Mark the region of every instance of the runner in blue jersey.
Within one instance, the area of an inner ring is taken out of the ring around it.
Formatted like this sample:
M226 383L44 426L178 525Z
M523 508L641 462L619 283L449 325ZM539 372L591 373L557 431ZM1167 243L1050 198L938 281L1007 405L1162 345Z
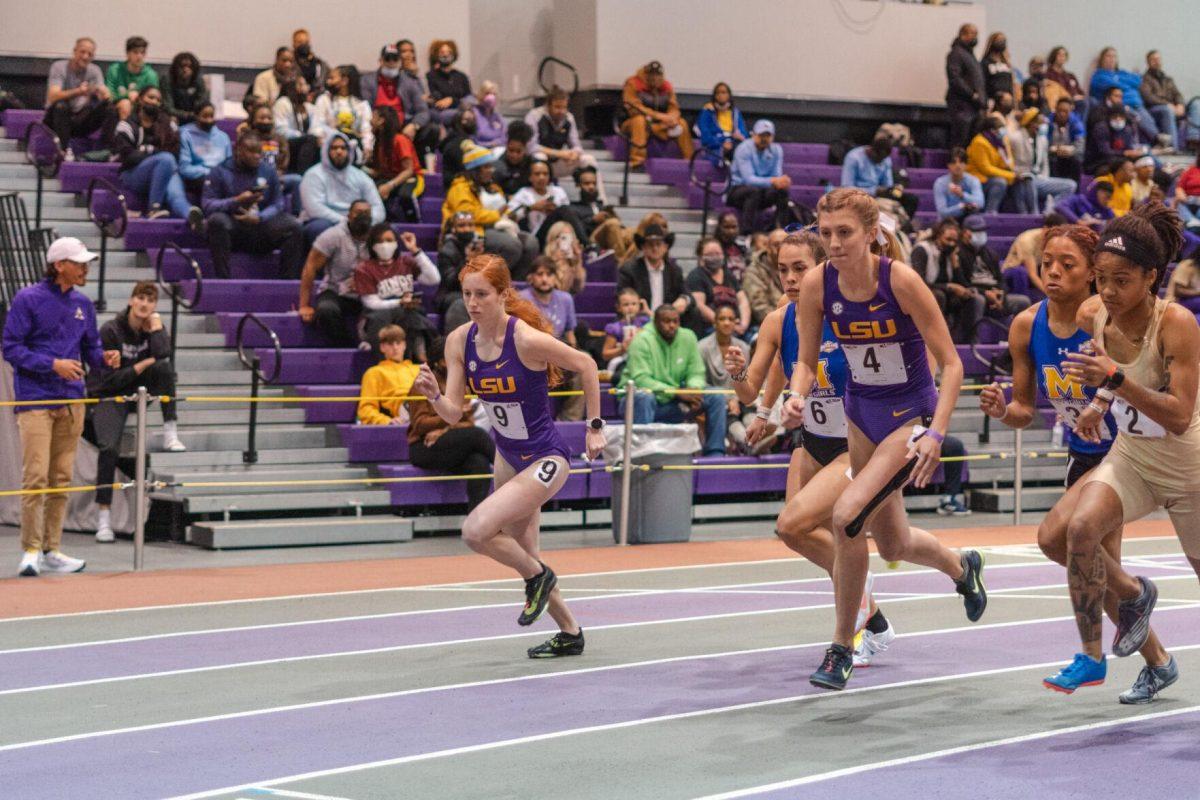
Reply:
M824 323L827 319L845 354L850 371L845 396L849 452L854 478L833 507L836 625L833 640L809 682L823 688L842 690L852 673L854 625L868 573L869 548L860 531L869 527L881 557L888 561L908 561L942 571L955 583L970 621L978 621L987 606L982 576L983 560L977 550L956 554L932 535L909 527L900 489L911 480L918 487L926 486L937 469L943 440L962 384L963 369L943 316L928 286L910 267L871 250L883 237L876 200L863 190L844 188L825 194L818 204L818 231L830 260L803 277L798 304L799 353L783 415L785 424L805 419L818 364ZM942 370L942 392L937 392L926 356L927 346Z
M532 659L582 654L584 645L583 632L557 589L555 573L540 561L538 541L541 507L557 494L569 477L570 450L555 427L548 389L559 382L562 369L580 374L589 421L585 442L588 459L595 459L604 447L603 422L600 418L600 391L596 365L590 356L555 339L533 305L516 294L504 259L487 254L472 257L459 275L469 321L448 335L445 349L447 368L446 391L441 393L434 375L427 365L422 365L412 390L428 398L437 414L452 425L461 418L464 394L468 391L478 396L488 414L497 451L494 491L463 521L463 539L471 549L517 571L526 581L526 602L517 624L530 626L546 609L562 630L546 642L527 651Z
M1039 526L1038 543L1046 557L1066 567L1068 554L1067 529L1087 476L1107 455L1118 430L1111 413L1104 414L1101 428L1075 433L1075 421L1092 405L1097 390L1072 379L1062 367L1068 353L1083 352L1092 336L1077 326L1079 308L1093 293L1093 256L1100 236L1089 227L1077 224L1054 227L1045 234L1041 270L1048 298L1018 314L1009 331L1009 347L1013 359L1012 400L1007 403L1001 387L995 383L981 391L980 407L986 414L1015 428L1026 428L1036 416L1035 392L1052 404L1068 429L1065 439L1069 454L1066 482L1067 490ZM1141 680L1120 696L1121 703L1136 704L1151 702L1160 690L1177 679L1178 669L1152 629L1140 649L1148 671L1171 669L1167 680ZM1119 622L1119 598L1111 587L1122 573L1120 563L1121 537L1119 533L1102 541L1110 588L1105 594L1105 610L1114 623Z
M814 384L803 426L799 429L802 445L792 451L785 492L785 505L778 518L776 533L789 547L833 576L835 553L831 519L834 502L850 484L843 395L847 377L846 360L830 328L826 325ZM752 360L747 367L741 348L732 347L725 353L725 365L733 379L735 392L743 403L759 403L758 416L747 431L747 442L756 443L767 431L771 409L792 375L799 344L795 315L802 276L825 260L825 251L818 236L810 232L792 233L781 243L777 265L787 303L769 313L761 325ZM887 650L895 637L894 630L872 598L870 573L854 628L862 633L854 654L855 667L869 666L873 657Z

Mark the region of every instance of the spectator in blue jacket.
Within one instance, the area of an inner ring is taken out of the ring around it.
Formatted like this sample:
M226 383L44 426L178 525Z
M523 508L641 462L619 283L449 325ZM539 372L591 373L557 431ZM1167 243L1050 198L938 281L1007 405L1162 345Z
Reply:
M1074 111L1074 103L1069 97L1062 97L1056 104L1054 114L1048 123L1049 169L1051 177L1070 179L1079 182L1086 144L1085 129L1082 121Z
M843 162L841 186L860 188L877 197L898 203L910 220L915 214L918 203L917 196L904 191L902 186L895 184L891 156L894 141L887 134L878 133L870 144L854 148L847 153Z
M228 160L233 154L231 141L228 135L215 125L215 111L212 102L205 101L198 108L194 121L183 126L180 131L179 173L188 189L200 189L211 170Z
M948 218L959 220L967 216L978 213L984 206L985 200L982 185L978 179L966 172L967 157L964 148L955 147L948 153L947 174L941 176L935 181L933 189L936 208L940 220Z
M94 305L88 297L75 289L86 283L89 262L97 258L76 238L66 237L54 241L47 250L47 278L16 293L5 322L2 341L3 357L13 368L15 398L19 401L78 399L85 397L83 362L96 369L104 365L115 368L120 362L120 351L103 351L98 332ZM31 490L68 486L71 482L77 445L84 425L84 405L49 404L15 407L22 446L22 489ZM21 576L35 577L41 572L79 572L86 562L62 554L60 546L68 494L28 494L21 498L21 541L23 553L18 570Z
M725 200L731 206L739 208L741 232L746 235L753 232L760 209L774 207L775 220L774 227L782 227L788 220L790 178L783 174L783 152L781 146L773 141L775 130L771 120L760 119L754 125L752 138L744 140L735 147L730 172L730 187Z
M204 185L202 200L215 273L222 278L230 277L229 260L231 251L236 247L238 251L265 254L280 249L280 278L299 279L304 259L304 235L299 219L284 211L284 201L276 169L262 159L262 137L252 129L240 134L234 157L211 171Z
M727 83L719 82L713 88L711 100L703 106L696 123L697 132L703 147L709 152L709 160L715 165L719 165L721 160L732 161L733 152L739 143L750 137L742 114L734 103L731 90Z
M1108 89L1115 87L1123 90L1123 102L1131 110L1136 118L1137 125L1152 141L1161 133L1153 117L1146 108L1140 92L1142 80L1140 75L1119 68L1117 48L1109 46L1101 51L1097 62L1098 66L1091 79L1089 93L1092 100L1097 103L1103 103Z
M322 145L321 162L308 170L301 181L300 189L306 245L310 245L321 232L345 220L351 204L357 200L367 201L371 208L371 223L382 222L386 216L384 205L372 178L352 163L352 147L349 137L339 132L333 132Z

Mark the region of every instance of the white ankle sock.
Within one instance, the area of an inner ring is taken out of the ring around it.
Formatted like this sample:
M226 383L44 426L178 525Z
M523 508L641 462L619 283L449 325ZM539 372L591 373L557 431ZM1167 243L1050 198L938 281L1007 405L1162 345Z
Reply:
M163 424L163 429L164 437L167 438L177 437L177 423L174 421L165 421Z
M102 528L111 527L110 516L110 509L100 508L98 511L98 528Z

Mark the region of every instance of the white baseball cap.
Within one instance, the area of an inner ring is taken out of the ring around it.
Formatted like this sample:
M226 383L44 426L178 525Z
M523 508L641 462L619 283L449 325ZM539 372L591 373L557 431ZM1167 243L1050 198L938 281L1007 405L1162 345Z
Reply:
M46 258L47 264L54 264L61 261L71 261L77 263L86 263L98 258L97 254L91 253L77 237L62 237L54 241L47 250Z

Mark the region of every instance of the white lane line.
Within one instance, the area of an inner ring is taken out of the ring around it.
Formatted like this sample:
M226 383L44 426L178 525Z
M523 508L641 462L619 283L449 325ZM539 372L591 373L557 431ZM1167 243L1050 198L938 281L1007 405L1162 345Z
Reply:
M0 752L27 749L67 742L173 728L301 710L390 699L430 693L574 676L599 672L619 671L638 667L794 650L828 645L828 639L813 642L702 654L668 657L649 660L511 677L491 679L308 702L127 727L67 735L0 746ZM1060 617L1024 619L986 625L971 625L898 634L897 639L909 639L958 633L966 631L979 631L1062 622L1075 619L1073 615ZM1178 606L1162 609L1162 613L1200 607L1198 602L1188 606ZM915 679L894 686L914 685L941 678ZM1200 648L1199 644L1172 648L1172 652ZM1007 671L1007 668L970 674L983 675ZM844 690L842 694L880 688L876 687L863 687L856 690ZM1060 665L1061 661L1027 666L1044 667ZM249 788L242 786L225 790L232 792ZM269 787L274 782L260 783Z
M0 690L0 697L44 691L201 673L336 658L361 656L533 637L546 636L545 630L417 643L384 647L294 656L118 676ZM697 622L774 614L791 613L834 609L834 603L818 605L721 613L684 617L589 626L588 631L612 630L658 625ZM888 607L901 603L952 598L949 593L931 593L923 595L916 594L888 599ZM1044 584L1039 586L1017 587L989 591L989 597L1008 596L1012 592L1067 588L1067 584ZM1200 602L1183 600L1176 608L1200 607ZM1158 581L1189 579L1191 576L1166 576ZM1047 599L1066 600L1065 596L1046 595Z
M245 798L245 800L261 800L261 798L270 798L274 797L287 798L294 798L297 800L351 800L348 798L331 796L331 795L309 793L290 790L272 789L260 787L252 787L249 791L255 794L257 798Z
M982 750L1040 740L1078 733L1140 723L1200 711L1200 704L1186 707L1082 724L1064 728L1015 736L935 751L826 772L799 778L718 794L705 795L695 800L730 800L822 782L834 779Z
M276 785L422 761L550 740L569 736L631 728L645 725L769 707L791 703L810 702L856 694L992 676L1028 670L1053 668L1063 664L1061 660L923 678L818 694L800 695L699 710L566 730L406 756L282 777L266 781L259 781L252 785L270 787ZM202 800L230 792L243 791L248 785L228 787L173 797L167 800ZM1200 645L1173 648L1173 652L1200 649ZM1163 713L1183 713L1196 707Z
M469 586L504 583L515 583L515 579L505 578L476 581L437 584L421 587L396 587L309 593L259 598L248 598L175 604L167 604L19 617L0 618L0 624L45 620L174 609L272 602L301 599L352 596L367 594L407 591L444 587ZM562 574L561 578L574 578L641 574L651 572L670 572L702 569L749 566L783 562L792 563L811 563L804 559L791 554L777 558L715 563ZM1141 542L1176 539L1175 536L1133 537L1125 542L1126 546ZM906 574L922 574L933 570L910 570ZM989 565L990 570L1010 565ZM1039 558L1045 558L1038 552L1030 555Z

